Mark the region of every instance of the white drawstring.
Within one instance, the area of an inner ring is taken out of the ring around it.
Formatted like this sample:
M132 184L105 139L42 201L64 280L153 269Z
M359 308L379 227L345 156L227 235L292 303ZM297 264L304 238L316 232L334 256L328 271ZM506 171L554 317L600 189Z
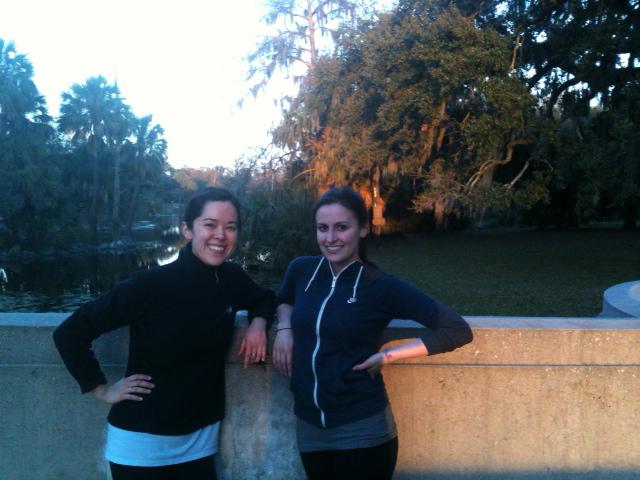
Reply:
M364 267L364 265L361 265L353 288L352 297L348 299L348 303L355 303L357 300L357 290L359 283ZM320 260L306 287L304 291L306 292L315 278L320 268L325 257L323 256ZM348 267L346 267L342 270L344 270Z
M361 265L353 289L353 294L351 298L349 298L348 303L355 303L357 300L357 289L361 275L363 271L363 265Z
M317 266L313 274L306 287L304 291L306 292L315 278L318 271L324 259L324 256L323 256Z

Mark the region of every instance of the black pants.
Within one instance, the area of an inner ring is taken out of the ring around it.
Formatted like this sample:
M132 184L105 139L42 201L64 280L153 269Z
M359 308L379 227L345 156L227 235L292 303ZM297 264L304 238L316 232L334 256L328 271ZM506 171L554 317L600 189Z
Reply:
M367 448L344 450L331 450L307 452L300 453L305 471L309 480L391 480L395 468L398 450L398 440L395 438L385 443L374 447Z
M121 465L110 462L110 467L113 480L217 480L213 456L206 457L185 463L156 467L141 467Z

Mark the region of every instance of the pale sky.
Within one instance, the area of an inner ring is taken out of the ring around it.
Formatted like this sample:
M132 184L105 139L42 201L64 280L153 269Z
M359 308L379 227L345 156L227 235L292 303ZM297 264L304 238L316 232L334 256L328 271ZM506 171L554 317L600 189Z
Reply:
M154 122L162 124L169 147L169 161L173 166L212 167L216 165L232 166L234 159L256 146L266 145L269 141L268 131L280 120L280 109L273 104L273 99L292 92L290 84L283 81L255 100L247 93L249 84L245 82L248 65L242 60L256 45L264 28L261 19L264 4L259 0L216 1L212 0L39 0L0 0L0 38L6 41L13 40L19 53L27 54L35 70L34 80L40 92L46 96L50 115L58 116L60 94L74 83L83 83L89 76L102 75L112 82L116 79L124 97L137 116L152 114ZM243 108L237 107L237 100L246 97Z

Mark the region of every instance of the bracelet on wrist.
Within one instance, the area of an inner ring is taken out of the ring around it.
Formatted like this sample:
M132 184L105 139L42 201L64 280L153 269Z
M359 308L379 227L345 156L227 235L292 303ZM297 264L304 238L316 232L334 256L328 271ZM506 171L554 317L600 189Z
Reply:
M283 330L290 330L293 328L289 327L283 327L279 328L276 328L276 333L277 333Z
M385 363L391 363L393 359L393 357L390 351L390 348L386 348L382 350L382 352L384 359Z

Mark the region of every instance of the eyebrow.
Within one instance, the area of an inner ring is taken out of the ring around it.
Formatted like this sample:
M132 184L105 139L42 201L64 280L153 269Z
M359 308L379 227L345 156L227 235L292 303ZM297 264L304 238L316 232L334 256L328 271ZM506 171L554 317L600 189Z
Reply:
M201 220L202 222L209 221L219 222L219 220L215 218L210 217L206 217ZM227 224L236 224L239 222L235 221L229 221L231 222L227 222Z

